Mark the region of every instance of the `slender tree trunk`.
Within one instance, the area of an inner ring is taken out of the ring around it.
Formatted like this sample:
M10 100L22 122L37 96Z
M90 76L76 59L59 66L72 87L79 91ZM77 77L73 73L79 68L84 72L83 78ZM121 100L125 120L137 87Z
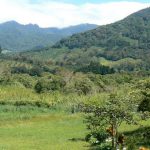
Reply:
M115 142L114 129L114 125L112 123L112 149L115 150Z
M116 123L115 125L115 149L117 150L118 144L118 127Z

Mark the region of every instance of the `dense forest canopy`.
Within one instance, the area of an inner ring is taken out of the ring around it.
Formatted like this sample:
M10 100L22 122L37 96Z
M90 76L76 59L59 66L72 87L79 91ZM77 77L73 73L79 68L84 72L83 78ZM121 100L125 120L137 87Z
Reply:
M84 33L78 34L76 34L68 38L62 40L56 43L53 47L59 48L64 47L66 47L70 49L81 48L89 48L93 46L100 47L103 51L99 53L99 55L112 60L118 60L120 59L129 57L134 58L139 58L144 60L149 59L150 53L149 48L150 50L150 8L147 8L131 15L126 18L125 19L115 23L103 26L101 26L93 30Z

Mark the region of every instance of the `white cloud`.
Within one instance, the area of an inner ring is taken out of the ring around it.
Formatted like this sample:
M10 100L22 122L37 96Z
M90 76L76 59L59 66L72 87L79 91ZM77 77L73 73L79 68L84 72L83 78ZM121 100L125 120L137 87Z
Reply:
M102 25L111 23L119 20L122 19L130 14L139 10L150 6L150 3L129 2L125 1L107 3L99 4L86 3L81 5L77 5L73 4L50 1L48 2L42 2L35 4L33 4L29 3L29 0L0 0L0 22L6 22L4 21L14 20L20 22L18 23L26 24L30 23L37 24L42 27L63 27L71 25L74 25L82 23L90 23Z

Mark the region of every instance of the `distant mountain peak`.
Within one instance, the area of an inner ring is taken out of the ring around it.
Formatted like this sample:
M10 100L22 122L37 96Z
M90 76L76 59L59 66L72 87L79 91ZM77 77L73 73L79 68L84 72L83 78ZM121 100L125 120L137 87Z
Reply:
M53 45L53 44L61 39L71 35L75 33L79 33L84 32L88 30L93 29L97 26L95 25L84 26L82 25L77 25L72 27L68 27L61 29L53 27L46 28L42 28L40 27L36 24L32 24L32 23L24 25L12 20L13 21L8 21L4 23L0 24L0 36L1 46L4 47L9 50L15 50L19 51L26 50L30 50L34 48L41 47L45 47Z
M39 25L30 23L23 26L33 27L40 28Z
M12 20L10 21L8 21L1 24L3 25L19 25L19 23L13 20Z

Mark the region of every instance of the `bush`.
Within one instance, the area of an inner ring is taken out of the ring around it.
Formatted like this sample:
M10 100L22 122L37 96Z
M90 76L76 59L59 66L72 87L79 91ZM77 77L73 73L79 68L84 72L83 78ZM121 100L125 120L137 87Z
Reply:
M37 76L40 77L42 75L43 71L44 70L39 67L33 67L31 70L30 68L29 75L33 76Z
M81 81L77 81L75 84L75 90L78 92L76 93L87 95L87 94L92 92L93 83L88 79L86 77L85 79Z
M91 143L92 145L103 144L101 143L105 142L106 138L108 138L108 135L105 131L101 130L94 130L96 131L92 131L89 135L88 133L85 138L86 141Z
M58 79L54 78L56 79L48 79L50 80L46 79L39 80L35 86L35 90L38 94L39 93L50 91L55 91L60 90L61 91L65 85L66 84L62 79Z
M11 69L11 73L19 73L17 74L21 73L23 73L21 74L27 73L28 75L29 71L25 66L21 66L19 67L14 67Z
M10 76L8 75L4 75L6 76L0 76L0 84L4 85L8 85L12 84L12 80Z
M150 94L148 93L146 92L148 91L142 91L142 94L143 98L140 104L139 103L138 111L146 112L146 111L150 112Z
M13 76L13 80L18 82L22 84L24 87L29 88L33 88L34 86L34 81L32 77L26 74L21 74L23 75L15 75Z

